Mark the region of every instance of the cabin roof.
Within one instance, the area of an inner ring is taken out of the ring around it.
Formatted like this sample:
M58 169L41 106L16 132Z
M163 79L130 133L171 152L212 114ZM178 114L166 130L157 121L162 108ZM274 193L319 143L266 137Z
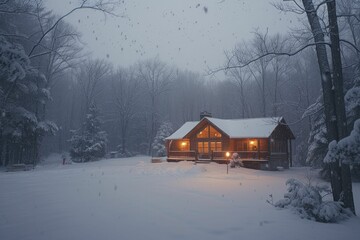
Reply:
M190 122L186 122L176 131L173 134L166 138L168 140L172 140L181 139L185 137L185 135L189 133L199 122L200 121L192 121Z
M268 138L283 119L282 117L260 118L236 119L222 119L206 117L201 120L202 121L187 122L175 132L167 138L169 140L182 139L201 122L207 120L226 134L231 138Z

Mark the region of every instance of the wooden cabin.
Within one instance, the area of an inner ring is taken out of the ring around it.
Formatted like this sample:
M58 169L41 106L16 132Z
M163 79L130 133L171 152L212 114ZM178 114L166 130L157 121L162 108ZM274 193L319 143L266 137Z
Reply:
M274 170L279 167L288 168L292 165L292 151L291 142L294 138L294 135L282 117L266 118L240 119L221 119L209 117L204 117L199 121L187 122L170 136L166 139L167 157L167 161L171 162L184 161L211 161L219 163L228 163L234 153L238 153L240 160L245 167Z

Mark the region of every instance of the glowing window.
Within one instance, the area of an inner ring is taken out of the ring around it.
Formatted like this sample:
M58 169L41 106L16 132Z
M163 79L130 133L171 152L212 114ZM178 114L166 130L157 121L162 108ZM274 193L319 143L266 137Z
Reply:
M211 126L210 127L210 138L221 138L221 133L220 133Z
M209 151L209 147L208 142L198 142L198 152L201 153L208 153Z
M210 150L213 151L222 151L222 143L220 142L210 142Z
M190 144L188 140L182 140L184 141L179 141L179 147L180 151L189 151L190 149Z
M197 138L221 138L222 135L217 130L211 126L207 126L197 134Z
M197 138L208 138L209 136L209 129L207 125L204 129L197 134Z

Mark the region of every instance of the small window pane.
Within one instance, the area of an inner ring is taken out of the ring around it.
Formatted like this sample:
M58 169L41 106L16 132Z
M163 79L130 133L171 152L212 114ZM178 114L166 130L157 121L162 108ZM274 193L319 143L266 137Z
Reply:
M216 129L211 126L210 127L210 138L221 138L221 135Z
M208 138L209 136L209 127L207 126L197 134L197 138Z

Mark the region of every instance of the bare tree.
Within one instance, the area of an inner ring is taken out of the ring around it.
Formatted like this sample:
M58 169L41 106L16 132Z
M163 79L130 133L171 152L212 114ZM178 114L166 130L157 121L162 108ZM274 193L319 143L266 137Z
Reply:
M284 79L283 79L288 71L289 64L290 62L288 61L289 57L287 56L276 56L271 60L270 64L272 68L274 77L273 94L273 116L278 116L279 113L278 110L280 104L279 101L280 98L279 93L280 86L279 86ZM282 52L289 51L288 42L290 40L283 37L278 34L276 34L276 35L270 38L270 51L277 52Z
M84 97L84 107L83 111L87 112L87 110L91 104L95 103L97 97L99 96L103 89L103 85L102 84L105 79L110 73L111 69L111 65L103 60L95 59L97 60L88 60L82 65L78 74L77 80L79 84Z
M348 136L346 113L345 110L343 83L342 60L340 46L340 41L338 25L337 21L336 2L335 0L332 1L327 2L327 6L329 22L329 26L331 46L331 50L333 73L333 86L335 98L335 106L337 126L338 137L336 140L338 141ZM343 201L345 206L348 207L355 213L355 207L353 198L352 185L351 175L350 170L350 164L342 162L344 163L340 163L341 169L342 186L341 193L341 197Z
M140 96L140 92L139 88L140 84L139 79L136 77L134 68L124 69L119 68L116 72L112 77L112 85L111 83L113 93L112 100L113 98L113 103L116 109L116 113L119 124L120 129L121 147L122 154L126 154L127 150L127 142L129 127L137 111L138 100Z
M152 145L153 139L155 136L155 132L157 128L158 112L157 106L159 97L161 95L170 89L170 85L172 81L173 77L173 72L166 64L162 62L157 58L145 61L138 63L138 76L145 85L145 91L148 95L150 99L150 126L148 148L148 154L151 154Z
M268 67L270 63L272 56L265 56L259 59L259 60L255 62L251 65L249 65L249 69L258 86L260 91L262 111L261 112L262 116L265 117L267 116L266 88L267 74ZM269 52L268 47L269 41L267 32L263 34L256 30L254 39L252 44L253 48L251 53L253 57L262 56L268 52Z
M229 69L229 74L239 92L237 95L239 98L241 105L240 109L242 118L249 117L249 112L247 102L247 98L245 95L246 84L247 84L251 77L251 74L249 70L244 68L237 68L233 69ZM246 58L247 58L249 54L247 49L245 48L245 44L240 44L233 50L231 58L227 53L228 62L229 61L233 63L231 64L237 65L246 62Z

